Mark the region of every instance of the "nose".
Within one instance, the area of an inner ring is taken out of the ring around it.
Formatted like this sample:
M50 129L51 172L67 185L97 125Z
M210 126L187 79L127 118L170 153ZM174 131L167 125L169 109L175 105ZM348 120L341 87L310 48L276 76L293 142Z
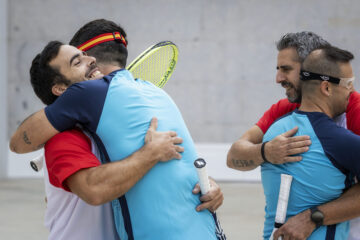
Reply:
M350 83L350 88L349 89L351 93L355 91L354 86L354 84L352 83Z
M280 70L277 70L276 79L276 83L280 83L284 81L285 79L285 75L283 73L282 74Z
M91 56L86 56L88 61L88 65L91 66L92 65L96 65L96 58L95 58Z

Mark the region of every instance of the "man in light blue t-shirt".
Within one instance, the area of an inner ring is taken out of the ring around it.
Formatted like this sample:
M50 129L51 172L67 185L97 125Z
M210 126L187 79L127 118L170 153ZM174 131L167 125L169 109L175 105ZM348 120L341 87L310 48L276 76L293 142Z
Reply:
M80 30L74 37L83 42L81 35L85 35L87 40L91 41L101 38L103 34L114 33L114 38L110 41L105 43L97 41L87 53L98 56L101 61L99 65L111 74L97 80L83 81L83 79L99 76L100 72L86 54L74 47L56 42L52 42L45 48L49 52L53 52L45 62L46 67L52 69L40 77L47 81L51 79L57 80L64 78L70 80L72 84L55 102L25 121L19 128L17 132L26 133L32 144L38 144L42 143L58 132L74 127L78 122L91 133L102 151L104 162L110 162L125 158L141 148L144 143L146 133L152 117L158 117L158 131L175 131L183 140L184 151L180 161L173 160L165 163L160 162L155 165L122 196L112 202L116 226L120 239L180 239L225 239L215 214L207 210L203 211L194 210L201 202L198 195L194 195L190 192L198 181L193 161L198 157L191 137L176 105L166 93L149 82L133 78L130 72L124 69L124 62L119 66L116 62L120 55L121 61L126 61L127 53L125 36L115 38L122 31L112 30L105 33L104 24L100 24L97 31L86 31L86 27ZM108 48L115 45L120 49L120 54L116 54ZM41 127L42 135L36 135Z
M349 228L348 221L333 225L322 226L323 217L322 212L316 207L322 204L338 198L344 191L351 186L353 177L360 176L360 162L358 158L360 154L360 137L347 130L336 125L333 118L343 113L346 109L351 91L353 91L353 74L350 62L354 57L350 52L333 47L326 47L311 52L304 62L301 73L302 100L299 109L292 112L277 120L266 133L263 140L265 144L276 136L297 126L300 127L296 135L308 135L312 140L309 150L301 155L303 161L278 165L263 163L261 167L262 182L266 199L264 234L264 239L268 239L271 234L274 224L280 184L280 174L288 174L293 176L287 212L287 219L310 208L312 212L312 220L317 227L308 239L318 240L323 239L347 239Z

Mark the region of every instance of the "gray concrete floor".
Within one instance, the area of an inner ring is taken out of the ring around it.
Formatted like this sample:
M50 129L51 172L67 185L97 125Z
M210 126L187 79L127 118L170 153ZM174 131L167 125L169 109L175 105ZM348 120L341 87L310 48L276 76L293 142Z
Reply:
M44 199L44 186L41 179L13 179L11 180L0 180L0 239L13 240L18 240L23 239L32 240L47 239L47 231L43 225L43 219L46 206ZM264 198L262 188L260 183L234 183L225 182L219 183L225 196L224 204L217 212L223 228L226 233L229 240L252 239L261 239L264 211Z

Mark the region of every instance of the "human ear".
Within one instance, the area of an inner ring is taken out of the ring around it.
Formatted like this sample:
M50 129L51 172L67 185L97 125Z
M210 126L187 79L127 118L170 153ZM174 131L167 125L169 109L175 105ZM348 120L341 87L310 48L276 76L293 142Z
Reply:
M320 86L320 90L322 94L328 97L331 96L332 91L331 84L327 81L322 81Z
M51 90L54 95L59 96L63 94L67 88L68 87L64 84L63 83L59 84L55 84L52 88Z

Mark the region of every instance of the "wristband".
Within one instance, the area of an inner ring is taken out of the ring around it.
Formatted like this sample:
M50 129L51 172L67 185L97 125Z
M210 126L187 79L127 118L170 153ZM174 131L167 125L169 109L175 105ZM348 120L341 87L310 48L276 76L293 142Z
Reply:
M264 150L265 146L265 144L269 141L266 141L262 143L261 148L261 154L264 162L268 163L270 162L266 159L265 154L265 148Z
M322 212L316 207L312 207L310 208L311 214L310 218L311 220L311 221L315 223L316 227L316 229L323 225L324 216L323 212Z

